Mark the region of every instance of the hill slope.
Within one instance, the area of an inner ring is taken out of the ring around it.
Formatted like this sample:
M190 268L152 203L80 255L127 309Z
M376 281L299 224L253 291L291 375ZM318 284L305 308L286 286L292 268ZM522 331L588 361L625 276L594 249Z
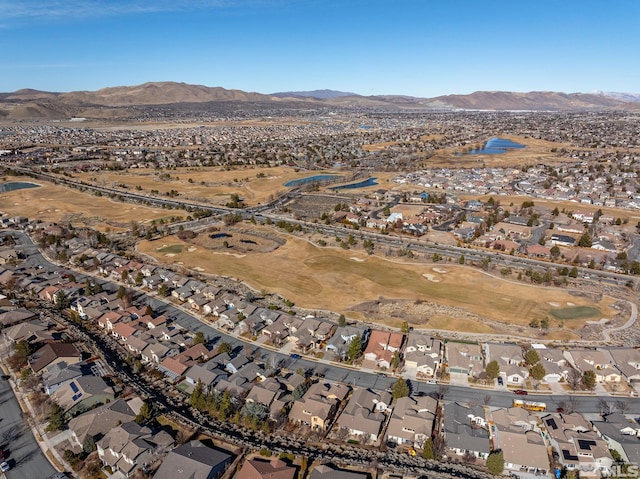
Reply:
M617 97L598 93L594 94L546 92L529 92L525 93L492 91L483 91L465 95L449 95L432 98L422 98L394 95L365 96L330 90L319 90L308 92L286 92L270 95L223 88L172 82L150 82L135 86L110 87L94 91L81 91L65 93L47 92L25 89L10 93L0 93L0 118L13 119L61 119L77 116L96 118L106 118L140 116L140 109L147 107L160 107L166 111L217 111L232 112L238 110L264 111L269 109L314 108L361 108L391 111L476 110L498 110L574 111L585 110L624 109L637 111L638 103L627 103L633 95Z

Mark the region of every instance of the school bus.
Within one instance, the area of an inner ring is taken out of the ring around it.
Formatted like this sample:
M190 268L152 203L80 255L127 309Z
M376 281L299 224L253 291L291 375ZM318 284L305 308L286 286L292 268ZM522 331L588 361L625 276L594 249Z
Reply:
M513 406L523 408L531 411L535 411L542 412L546 411L546 404L542 402L528 401L523 400L519 399L513 399Z

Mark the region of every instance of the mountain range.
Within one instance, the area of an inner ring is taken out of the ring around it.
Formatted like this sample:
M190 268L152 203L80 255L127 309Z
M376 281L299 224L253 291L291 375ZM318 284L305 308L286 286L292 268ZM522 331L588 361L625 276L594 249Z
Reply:
M640 94L597 92L589 93L529 92L480 91L464 95L450 95L428 98L394 95L363 96L354 93L325 90L274 93L264 94L239 90L171 82L150 82L143 85L111 87L93 91L79 91L64 93L24 89L8 93L0 93L0 119L12 120L39 119L68 119L74 117L102 119L117 119L140 117L140 110L153 108L164 112L179 111L256 111L324 108L347 109L367 109L383 111L444 111L448 110L543 111L577 111L628 110L640 111Z

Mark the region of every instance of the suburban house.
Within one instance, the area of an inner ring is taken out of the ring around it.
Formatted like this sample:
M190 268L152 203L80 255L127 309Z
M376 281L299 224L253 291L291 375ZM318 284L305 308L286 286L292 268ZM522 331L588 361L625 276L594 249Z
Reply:
M369 442L375 443L378 439L379 434L386 418L385 412L391 411L389 406L392 400L391 394L385 391L381 392L375 392L368 389L358 388L353 391L351 397L336 422L340 427L348 430L350 436L355 437L360 437Z
M153 477L159 479L196 478L216 479L222 476L233 461L233 456L225 451L208 447L200 441L191 441L172 450L165 458Z
M617 451L620 455L625 463L632 464L640 464L640 427L636 421L630 419L619 413L615 413L604 416L604 421L593 421L592 423L600 435L607 443L607 447Z
M546 427L550 443L558 454L558 461L568 470L576 470L585 475L595 475L599 478L601 473L610 473L613 460L608 448L607 442L598 435L592 428L591 424L581 415L577 413L569 414L554 414L544 416L543 422Z
M620 382L622 378L620 371L614 366L614 361L609 351L605 349L598 349L594 350L588 349L573 349L569 350L565 350L563 354L571 364L575 368L582 373L589 370L594 371L596 378L596 382L600 383L607 382Z
M228 378L229 374L219 362L214 358L204 363L197 363L192 365L184 374L186 382L194 386L199 382L200 382L205 392L212 390L218 381Z
M267 407L271 418L276 418L282 414L283 409L289 402L293 401L293 397L289 393L286 385L279 378L269 377L253 386L246 397L246 402L254 402L262 404Z
M361 472L338 469L335 466L323 464L315 467L308 476L308 479L369 479L369 474Z
M67 382L85 375L91 375L92 371L89 365L84 361L68 365L66 362L62 361L51 365L43 370L42 377L42 381L45 392L50 395L62 385Z
M426 440L432 436L434 425L437 406L437 400L429 396L413 397L409 396L398 399L394 406L387 430L387 440L398 445L405 445L420 448L422 448Z
M352 326L341 326L343 327L338 327L332 337L326 342L325 349L326 353L333 353L338 358L342 360L346 358L351 343L353 339L360 336L361 340L364 337L365 331L359 328Z
M412 331L408 335L407 343L404 354L404 364L406 370L416 370L416 377L434 377L440 366L442 355L442 342L427 335Z
M510 471L526 472L544 475L550 470L547 448L536 416L521 408L514 407L491 411L487 418L490 426L490 440L492 444L492 449L501 449L503 453L505 470Z
M640 351L636 348L609 348L607 352L612 356L614 364L631 386L639 384L640 382Z
M487 363L496 360L500 368L500 375L505 379L507 384L522 385L529 374L528 369L524 365L524 359L522 353L522 348L518 345L514 344L494 343L485 343L485 357Z
M98 456L105 466L110 466L112 471L119 471L126 477L131 477L137 469L149 466L161 459L164 452L174 445L174 440L166 431L160 430L154 433L147 427L142 427L133 421L117 425L105 434L103 438L96 442Z
M444 418L443 422L445 442L448 449L453 455L460 456L467 454L471 454L475 457L483 459L487 458L490 452L490 447L488 425L483 408L479 406L469 407L455 402L446 405L444 409Z
M402 333L377 330L372 330L369 338L368 343L363 355L365 361L362 366L366 366L389 369L391 366L392 360L395 354L399 354L404 341L404 336Z
M71 343L48 343L33 353L29 359L30 366L34 373L38 373L46 367L63 361L67 364L73 364L81 361L82 359L80 351Z
M235 475L235 479L295 479L298 468L289 465L281 459L275 458L269 459L255 456L246 460L239 472Z
M107 384L101 377L90 375L83 375L60 385L51 395L52 399L70 416L74 416L81 412L88 410L97 405L106 403L114 400L115 396L115 392L113 388Z
M572 369L562 350L554 348L541 347L544 345L536 345L535 348L540 358L540 362L543 366L545 370L545 375L542 380L547 383L558 382L562 380L566 381L569 371Z
M482 348L476 343L464 343L451 341L447 341L445 345L445 362L450 373L458 373L472 376L476 376L484 370Z
M132 400L126 401L120 398L106 404L90 410L71 419L68 425L71 435L71 441L81 447L88 436L92 437L96 441L100 439L116 425L122 423L133 421L139 412L138 400Z
M338 410L339 405L346 397L349 391L348 387L342 384L323 382L313 383L301 399L294 401L293 405L289 414L289 421L298 424L303 424L308 426L313 430L325 431L330 424Z

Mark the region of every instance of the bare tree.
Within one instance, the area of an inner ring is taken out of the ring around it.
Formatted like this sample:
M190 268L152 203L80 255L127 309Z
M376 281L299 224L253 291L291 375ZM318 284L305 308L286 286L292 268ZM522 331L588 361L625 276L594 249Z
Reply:
M567 383L571 388L574 392L580 386L582 379L582 374L576 369L571 368L573 369L570 369L567 375Z
M563 401L559 402L559 406L563 409L564 413L569 414L576 412L579 402L577 398L571 395L568 399Z
M629 403L625 401L621 400L617 400L615 404L615 407L620 414L626 414L629 410Z
M603 398L599 398L598 403L598 408L600 412L600 415L604 416L612 413L614 408L613 409L613 404L607 401Z

